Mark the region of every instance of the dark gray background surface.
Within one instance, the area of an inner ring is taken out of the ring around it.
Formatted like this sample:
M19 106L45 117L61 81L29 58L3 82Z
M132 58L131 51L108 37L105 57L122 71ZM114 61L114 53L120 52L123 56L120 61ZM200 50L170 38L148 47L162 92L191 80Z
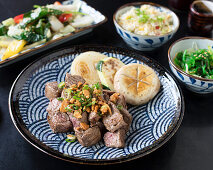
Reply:
M132 1L124 0L87 0L87 3L101 12L108 17L108 22L97 28L92 33L77 40L68 42L55 48L30 57L29 58L14 64L0 69L0 170L27 170L66 169L111 169L129 169L134 170L138 169L151 170L209 170L213 169L213 95L205 96L195 95L187 90L182 86L185 102L185 115L181 126L177 132L166 144L156 151L142 158L133 161L115 165L103 166L98 166L78 165L53 158L38 150L27 142L18 132L12 122L9 114L8 105L8 97L9 91L13 82L20 72L30 63L38 58L42 55L57 49L65 47L70 47L77 44L93 44L117 46L130 49L123 41L116 32L112 20L112 15L119 6ZM34 4L43 5L53 2L53 0L0 0L0 22L8 17L12 17L30 10ZM180 28L174 37L167 43L159 49L151 52L140 52L143 54L158 61L169 70L167 56L168 49L172 42L182 37L192 35L187 28L187 12L175 11L180 19ZM151 1L168 7L166 0L153 0Z

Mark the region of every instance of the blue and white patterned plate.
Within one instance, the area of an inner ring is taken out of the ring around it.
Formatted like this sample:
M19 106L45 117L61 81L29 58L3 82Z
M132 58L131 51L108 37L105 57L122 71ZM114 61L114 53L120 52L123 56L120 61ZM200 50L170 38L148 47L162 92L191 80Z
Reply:
M141 157L155 150L164 144L177 130L183 118L184 106L183 98L179 87L169 73L156 62L141 55L127 50L115 47L91 46L75 46L75 47L58 51L49 55L45 56L31 64L22 71L12 86L9 98L9 104L11 117L17 129L27 141L44 152L56 157L69 161L81 163L100 164L117 163L134 159ZM122 149L111 148L107 148L102 141L91 147L82 147L77 141L73 143L68 143L65 141L66 137L66 133L60 133L56 134L52 132L46 119L47 115L46 108L49 102L44 93L45 83L51 81L56 81L60 82L64 80L66 72L70 72L70 67L72 62L76 56L83 52L92 50L100 52L104 54L118 58L126 64L131 63L143 63L148 65L154 69L160 78L161 83L161 87L160 91L154 99L145 105L137 106L129 106L128 109L134 118L130 129L127 134L126 143L126 147Z

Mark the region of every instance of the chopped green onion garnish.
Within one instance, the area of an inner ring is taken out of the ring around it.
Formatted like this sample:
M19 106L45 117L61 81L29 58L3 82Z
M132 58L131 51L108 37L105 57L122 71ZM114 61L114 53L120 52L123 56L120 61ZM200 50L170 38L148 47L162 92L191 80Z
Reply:
M75 142L76 138L76 136L71 134L69 134L68 136L67 134L67 139L64 140L67 142Z
M71 143L75 142L75 140L65 139L66 142L70 142Z
M162 22L164 19L162 16L157 16L157 21Z
M124 109L123 108L123 106L119 104L117 106L118 110Z
M96 101L92 101L91 104L94 105L96 104Z
M58 84L58 88L62 88L61 89L65 87L65 82L61 82Z
M86 105L87 106L91 106L92 104L92 102Z
M89 90L91 88L87 85L84 85L83 90Z
M58 101L62 101L65 100L61 97L58 97L57 99Z
M65 110L69 111L67 112L71 112L74 111L70 108L69 104L66 108L65 106Z
M81 107L78 106L73 106L74 109L77 110Z
M97 90L101 89L101 87L99 83L99 82L95 84L94 83L93 88L96 88Z
M73 99L80 100L81 98L77 96L73 96Z

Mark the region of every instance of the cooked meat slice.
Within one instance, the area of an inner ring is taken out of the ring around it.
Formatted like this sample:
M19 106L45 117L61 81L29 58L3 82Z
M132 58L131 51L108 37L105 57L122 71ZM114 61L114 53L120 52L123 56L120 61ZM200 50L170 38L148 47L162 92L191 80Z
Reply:
M61 89L58 88L58 84L55 80L55 82L47 82L45 86L45 96L50 100L54 98L59 97L61 94Z
M109 132L105 133L104 138L105 145L108 147L121 148L125 147L125 131L124 129L120 129L114 132L115 133Z
M101 117L99 116L97 112L90 112L89 115L89 121L93 123L98 122Z
M117 108L116 105L111 102L109 102L109 104L111 107L112 115L109 114L103 117L103 122L107 130L111 131L109 132L114 132L119 129L124 127L127 126L127 122L126 124L123 118L123 116Z
M124 108L127 109L126 100L125 102L125 97L124 96L120 94L116 103L116 105L120 105Z
M70 120L68 115L66 113L62 113L58 112L51 116L48 115L47 119L50 126L53 132L56 133L68 132L72 130L72 124Z
M68 89L63 89L62 94L61 92L61 97L65 99L71 99L71 96L69 97L67 92L66 94L66 90Z
M61 92L61 97L64 99L69 99L69 101L72 97L72 95L67 92L71 89L65 89L67 88L63 89L62 94Z
M91 122L90 125L91 127L98 126L101 132L104 132L106 129L104 125L101 121L97 121L99 122Z
M62 102L56 99L56 98L51 100L50 100L49 104L46 110L47 110L47 111L49 115L53 115L55 113L59 112L61 105Z
M119 105L120 105L127 109L126 100L125 102L125 97L123 95L119 94L119 96L116 103L114 104ZM110 100L110 96L114 94L115 92L108 90L103 90L103 96L104 100L109 101Z
M84 123L88 124L88 116L86 112L83 112L82 114L82 118L78 118L74 117L73 113L68 112L69 116L70 119L73 125L73 127L80 127L80 123Z
M95 127L91 127L85 131L80 128L74 128L76 136L80 144L84 146L91 146L95 144L100 141L101 137L101 133L99 127L97 126L93 126Z
M105 101L109 101L111 95L115 93L115 92L108 90L103 89L103 98Z
M121 107L120 112L123 116L123 118L125 122L125 123L128 125L124 127L125 131L127 132L129 130L132 120L132 116L128 111L127 109L123 108L122 109Z
M72 84L76 84L77 86L78 82L82 82L84 85L85 81L81 76L77 75L72 75L68 73L66 73L65 81L65 85L66 87L70 87Z

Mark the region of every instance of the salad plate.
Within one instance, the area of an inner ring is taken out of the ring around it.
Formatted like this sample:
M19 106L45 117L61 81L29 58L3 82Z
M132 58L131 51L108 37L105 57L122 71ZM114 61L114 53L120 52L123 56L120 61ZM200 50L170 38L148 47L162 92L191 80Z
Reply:
M56 14L59 12L61 13L60 8L59 9L52 4L51 5L41 6L35 5L36 10L33 10L24 14L19 15L13 18L10 18L4 21L0 25L0 39L2 46L2 48L0 44L0 53L3 51L3 55L1 53L0 55L0 68L11 64L46 50L57 46L71 40L75 39L88 33L92 31L96 27L106 22L107 18L102 14L98 11L90 6L85 2L81 0L69 0L62 2L62 5L70 6L77 1L80 5L77 6L78 11L73 12L77 19L79 27L77 26L75 27L67 22L62 20L67 19L65 15L69 15L71 11L62 11L63 18L60 18L60 15L52 16L61 21L64 25L63 31L59 30L57 34L52 34L52 36L36 34L36 38L34 35L35 31L31 32L27 32L31 37L25 40L31 45L24 46L23 50L16 53L5 59L1 59L4 57L5 45L9 42L14 39L21 40L25 39L27 36L21 34L22 37L13 34L14 34L21 31L19 27L18 31L15 27L18 25L22 26L19 20L20 17L22 17L22 22L25 23L24 19L30 19L28 18L23 18L23 16L28 16L31 11L31 15L37 15L36 11L38 7L40 10L40 15L42 15L42 9L51 9L55 10ZM40 30L44 29L44 33L47 26L48 28L51 30L57 28L61 23L58 25L58 21L50 21L50 17L44 18L39 19L38 16L39 21L35 27ZM84 22L79 20L81 18L76 15L89 16L90 18L84 19ZM9 29L3 37L1 33L6 31L3 24L5 24L7 29ZM40 20L43 25L45 22L45 28L38 27ZM42 35L46 37L43 39L38 41L33 39L39 39ZM84 24L89 21L92 17L92 20L90 24ZM7 26L12 24L13 29L9 27ZM49 20L46 25L46 18ZM73 22L74 19L71 18L70 21ZM66 26L72 27L68 29ZM7 36L8 34L12 34L11 36ZM51 26L50 29L48 24L50 24ZM53 28L52 25L57 25ZM28 40L33 40L33 43ZM72 12L71 15L72 17ZM15 26L14 24L15 21ZM48 30L47 33L48 35ZM13 49L15 48L10 48Z
M132 51L116 47L98 46L73 46L75 47L60 50L44 56L27 66L20 74L15 81L11 89L9 97L9 105L10 115L15 126L21 135L31 144L40 150L54 157L67 161L84 164L113 164L128 161L142 157L156 150L168 141L175 133L179 127L183 118L184 112L184 99L180 88L172 76L168 71L155 61ZM48 125L46 108L48 104L48 100L45 96L45 84L50 81L55 81L59 82L64 81L65 74L70 71L70 67L76 56L87 51L96 51L104 54L110 57L114 57L120 59L124 64L135 63L143 63L154 69L160 80L161 84L160 90L153 100L144 105L134 106L128 105L128 111L132 114L133 120L126 139L126 145L123 149L113 148L107 148L102 141L91 147L83 147L77 142L69 143L65 141L67 133L53 133Z

